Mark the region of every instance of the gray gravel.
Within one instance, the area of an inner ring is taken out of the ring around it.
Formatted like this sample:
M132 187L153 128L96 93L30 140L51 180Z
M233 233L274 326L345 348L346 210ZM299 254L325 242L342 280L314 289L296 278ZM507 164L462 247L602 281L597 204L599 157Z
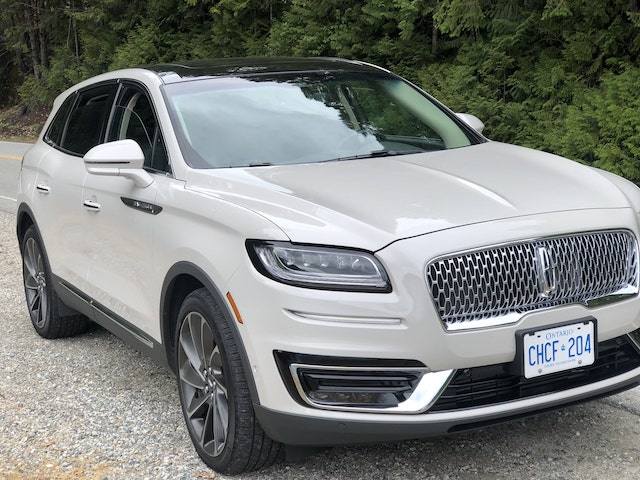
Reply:
M0 211L0 323L4 331L0 338L0 479L191 479L226 478L208 469L198 458L190 443L182 420L174 377L106 331L97 328L79 337L54 341L41 339L32 329L24 303L13 215ZM640 479L640 388L613 397L572 408L471 433L444 438L362 447L339 447L317 455L299 464L281 464L258 473L235 477L241 479L327 480L332 479L549 479Z

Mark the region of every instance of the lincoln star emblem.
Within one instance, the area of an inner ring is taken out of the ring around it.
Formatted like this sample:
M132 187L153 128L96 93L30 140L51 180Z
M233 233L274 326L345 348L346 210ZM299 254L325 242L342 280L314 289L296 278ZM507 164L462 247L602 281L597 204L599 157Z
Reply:
M537 247L535 252L538 281L538 285L540 294L543 298L547 298L553 295L558 287L558 268L554 258L550 251L544 246Z

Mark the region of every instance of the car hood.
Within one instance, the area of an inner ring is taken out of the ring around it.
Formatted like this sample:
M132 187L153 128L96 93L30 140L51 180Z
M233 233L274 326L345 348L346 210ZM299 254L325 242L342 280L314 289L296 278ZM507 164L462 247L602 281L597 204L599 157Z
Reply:
M554 155L496 142L488 142L483 144L438 152L346 161L295 165L190 171L186 187L252 210L273 222L294 242L350 245L375 250L397 240L469 224L536 214L574 210L628 208L630 202L615 185L598 171Z

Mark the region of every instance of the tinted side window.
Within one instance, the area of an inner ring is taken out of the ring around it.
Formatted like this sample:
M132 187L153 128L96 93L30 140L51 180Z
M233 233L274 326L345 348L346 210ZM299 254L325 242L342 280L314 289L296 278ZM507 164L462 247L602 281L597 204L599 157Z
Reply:
M70 116L62 144L62 148L76 154L83 155L90 149L102 141L117 86L115 84L95 88L81 92L77 103Z
M62 104L55 116L44 138L50 144L57 146L61 146L69 113L73 104L77 98L76 94L72 94Z

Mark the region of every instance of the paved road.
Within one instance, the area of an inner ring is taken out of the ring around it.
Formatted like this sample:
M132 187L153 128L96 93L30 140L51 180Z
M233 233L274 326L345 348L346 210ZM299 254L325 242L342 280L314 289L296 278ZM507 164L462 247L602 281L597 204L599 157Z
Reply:
M0 142L0 210L6 211L12 213L16 212L16 206L15 202L17 179L20 166L20 161L24 153L30 146L30 144L6 142Z
M112 480L225 478L208 470L198 459L189 442L180 413L174 380L168 373L102 329L70 339L49 342L35 335L25 309L20 274L20 262L14 231L15 204L3 197L13 197L20 157L27 146L0 142L0 209L11 213L0 212L0 431L0 478L12 480L99 478ZM594 480L640 479L640 388L605 399L474 432L441 438L372 446L339 447L317 455L298 465L280 464L259 473L237 477L233 480L415 480L513 480L517 479Z

